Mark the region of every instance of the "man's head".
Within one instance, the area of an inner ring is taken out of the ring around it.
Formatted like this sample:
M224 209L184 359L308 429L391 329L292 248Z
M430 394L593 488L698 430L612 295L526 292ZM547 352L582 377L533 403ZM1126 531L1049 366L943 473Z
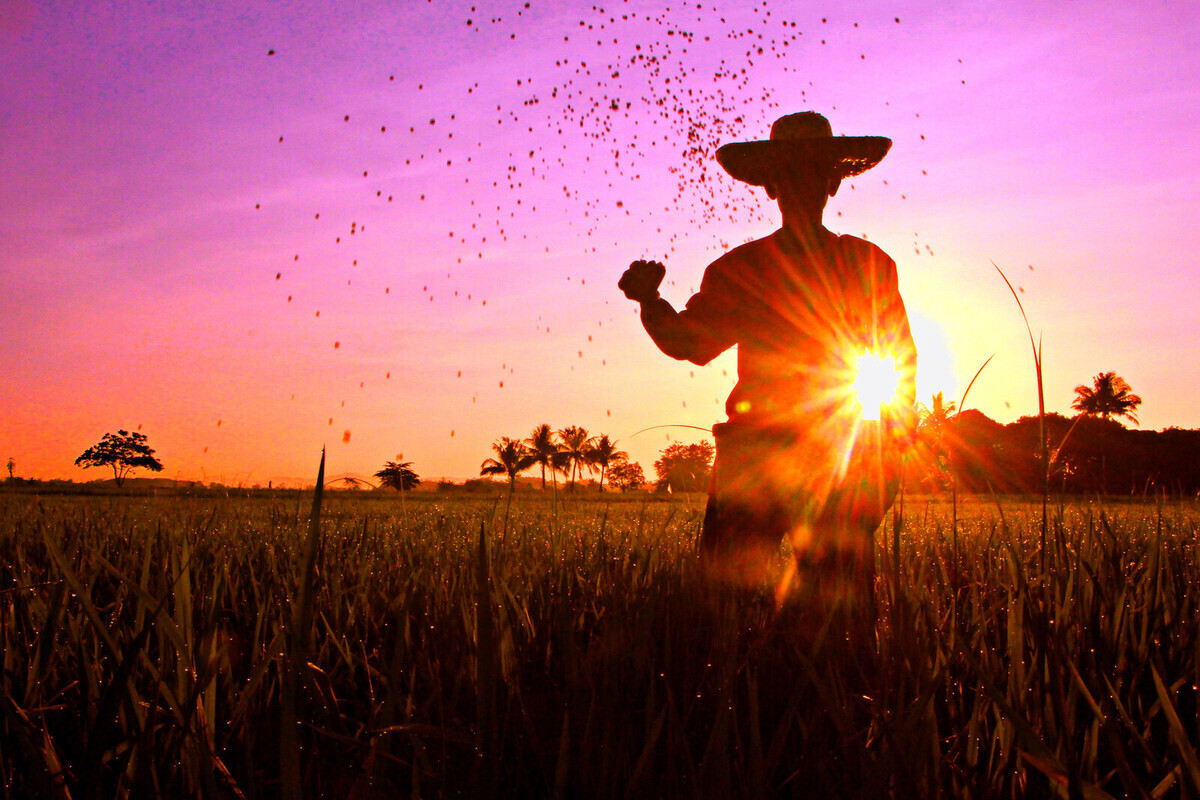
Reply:
M828 120L817 112L807 111L783 116L774 123L768 140L727 144L718 149L716 159L733 177L751 184L765 187L770 197L778 201L786 227L803 227L820 223L827 199L836 194L843 178L859 174L876 165L886 154L892 143L885 137L834 137Z
M784 220L790 222L808 220L819 222L828 199L837 193L842 179L826 158L788 165L766 180L763 185L771 199L778 201Z
M841 179L859 174L876 165L887 154L892 140L876 136L834 137L828 120L820 114L810 111L787 115L775 121L768 140L726 144L717 150L717 161L734 177L753 185L768 186L772 184L780 186L784 183L802 184L821 177ZM827 195L836 193L836 186Z

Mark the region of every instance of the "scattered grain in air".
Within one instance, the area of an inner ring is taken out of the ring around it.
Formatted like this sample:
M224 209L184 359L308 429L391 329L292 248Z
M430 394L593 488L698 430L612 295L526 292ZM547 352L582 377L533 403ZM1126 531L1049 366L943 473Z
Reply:
M351 436L351 431L347 428L343 433L342 439L343 443L349 443Z

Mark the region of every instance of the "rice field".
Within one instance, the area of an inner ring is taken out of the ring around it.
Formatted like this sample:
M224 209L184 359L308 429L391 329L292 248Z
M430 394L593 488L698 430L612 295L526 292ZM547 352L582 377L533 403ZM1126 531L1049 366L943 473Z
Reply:
M1052 500L1043 541L1042 504L1017 498L913 499L877 533L875 591L851 604L823 599L803 585L777 607L774 585L735 588L703 579L694 555L704 497L518 493L510 505L501 497L327 493L319 504L299 493L237 496L65 496L0 494L0 793L7 798L781 797L1010 798L1200 797L1200 627L1197 550L1200 510L1194 501Z

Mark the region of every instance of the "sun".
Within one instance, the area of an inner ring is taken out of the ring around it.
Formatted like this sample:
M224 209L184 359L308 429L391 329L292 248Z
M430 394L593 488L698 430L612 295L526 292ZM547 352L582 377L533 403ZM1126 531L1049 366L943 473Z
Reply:
M861 407L864 420L879 420L881 407L894 401L900 385L900 374L894 357L881 355L864 350L854 361L854 371L853 392Z

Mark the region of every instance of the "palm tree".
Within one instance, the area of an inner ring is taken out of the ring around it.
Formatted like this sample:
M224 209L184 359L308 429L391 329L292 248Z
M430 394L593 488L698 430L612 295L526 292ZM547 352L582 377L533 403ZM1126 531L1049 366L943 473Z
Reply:
M563 474L565 479L569 479L571 474L572 464L571 453L561 449L554 454L551 460L551 467L552 475L559 473Z
M506 474L509 480L510 488L510 495L515 489L515 480L518 474L532 466L535 462L533 456L521 441L508 437L502 437L491 446L496 454L496 458L488 458L481 464L480 475Z
M943 474L949 472L944 437L950 421L957 414L957 404L953 401L945 401L944 391L933 393L930 406L918 402L918 433L928 450L933 467Z
M932 401L930 407L919 403L919 427L926 428L932 431L940 431L957 410L957 404L953 401L946 402L943 391L932 394Z
M1083 416L1099 416L1106 420L1115 417L1125 417L1139 425L1135 410L1142 402L1142 398L1134 393L1128 383L1114 372L1101 372L1093 378L1093 388L1082 384L1075 387L1076 400L1071 404L1073 409L1081 412ZM1107 484L1106 452L1101 452L1100 463L1101 474L1100 485L1103 492Z
M411 490L421 483L419 477L412 468L412 462L403 462L399 463L388 461L382 469L373 474L380 479L381 485L390 487L402 492Z
M610 440L606 433L595 439L593 444L589 449L587 455L590 464L600 468L599 490L603 492L603 485L610 465L618 461L628 459L628 453L616 449L616 442Z
M1072 408L1086 415L1097 415L1107 420L1113 417L1125 417L1138 424L1135 410L1142 402L1142 398L1133 393L1128 383L1114 372L1102 372L1093 378L1093 388L1082 384L1075 387L1076 400L1072 403Z
M588 436L588 430L579 426L569 426L556 432L561 446L560 450L569 472L570 487L573 488L576 474L582 474L583 469L591 470L587 454L595 441Z
M560 450L558 445L554 440L554 435L549 425L544 423L534 428L530 436L523 442L534 457L534 463L541 466L542 487L544 491L546 483L546 470L547 466L551 467L551 478L555 481L554 468L554 461Z

